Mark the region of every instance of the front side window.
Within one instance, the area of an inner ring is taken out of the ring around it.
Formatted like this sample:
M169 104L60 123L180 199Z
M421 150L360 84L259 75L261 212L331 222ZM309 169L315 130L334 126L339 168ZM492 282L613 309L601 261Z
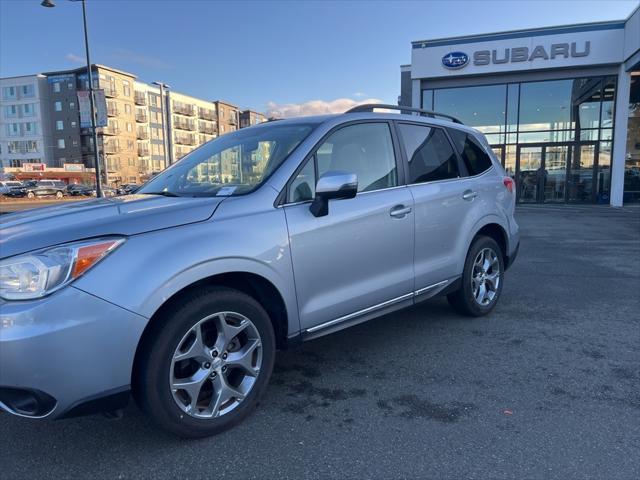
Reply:
M329 171L343 171L356 174L358 179L358 192L369 191L397 186L397 171L393 146L390 130L387 123L363 123L342 128L333 133L318 149L316 153L318 177Z
M492 164L491 158L485 150L473 136L460 130L450 129L450 133L455 144L471 176L477 175L491 168Z
M292 181L288 191L287 203L294 203L313 200L315 193L315 187L316 183L315 170L315 156L308 160L305 166L300 171Z
M442 129L426 126L411 124L399 124L399 131L406 153L409 165L409 183L420 183L457 178L459 174L456 154Z
M310 133L318 123L297 123L291 124L275 122L255 129L240 130L217 139L194 151L148 182L138 193L173 195L180 196L232 196L251 192L260 186Z

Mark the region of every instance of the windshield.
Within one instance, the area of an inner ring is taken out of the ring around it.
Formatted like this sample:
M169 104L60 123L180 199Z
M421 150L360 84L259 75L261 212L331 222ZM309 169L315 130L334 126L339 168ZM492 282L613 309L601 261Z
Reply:
M254 190L261 185L272 172L276 170L294 149L301 143L317 124L309 123L299 123L291 124L275 122L226 134L194 151L149 181L135 193L140 194L160 194L168 196L227 196L244 194Z

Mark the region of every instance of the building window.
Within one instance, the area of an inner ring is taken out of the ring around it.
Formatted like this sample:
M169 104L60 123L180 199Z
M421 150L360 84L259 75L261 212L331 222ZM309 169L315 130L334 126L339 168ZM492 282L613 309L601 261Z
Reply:
M13 85L8 87L4 87L3 90L3 97L6 99L15 99L16 97L16 89Z
M132 110L131 105L127 104L125 104L125 113L127 114L131 114L132 112Z
M57 100L54 104L54 109L59 112L62 111L62 102L58 101Z
M7 135L10 136L20 136L20 124L16 123L10 123L8 124L7 125Z
M77 122L75 121L71 121L71 127L75 128L77 126Z
M37 134L37 126L35 122L26 122L28 123L24 123L25 135L33 135Z
M54 82L53 85L53 90L55 93L59 93L61 90L60 83L58 82Z
M21 88L21 93L22 97L26 98L33 97L35 94L35 90L34 85L23 85Z
M34 116L35 114L35 104L24 104L23 107L23 115L28 117L29 116Z
M57 147L60 149L64 149L65 147L65 140L63 139L58 139L57 142Z
M126 128L127 132L133 132L133 125L129 122L126 123Z
M63 130L64 128L64 122L61 120L57 120L56 123L56 130Z
M70 83L67 83L68 90L73 90L74 88L74 84L72 82L68 82Z
M18 110L16 105L7 105L9 106L5 106L4 110L5 118L10 118L17 117Z
M124 96L129 97L130 97L131 93L130 89L130 85L129 81L125 81L127 80L123 81L123 92Z
M73 102L69 102L69 108L71 109L75 109L75 102L71 101Z

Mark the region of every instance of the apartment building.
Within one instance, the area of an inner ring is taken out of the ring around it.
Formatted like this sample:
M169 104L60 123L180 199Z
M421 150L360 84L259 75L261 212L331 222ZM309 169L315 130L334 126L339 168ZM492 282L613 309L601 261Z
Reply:
M38 74L34 75L20 76L0 79L0 167L21 167L27 164L41 169L41 165L54 166L51 154L52 147L50 118L47 111L49 106L47 85L45 76Z
M240 129L240 111L237 106L221 100L209 101L138 81L136 75L95 63L92 68L94 88L104 90L106 101L107 126L98 128L98 151L103 173L103 180L106 184L141 183L199 146L223 134ZM91 128L81 128L78 101L78 91L86 91L89 86L86 66L78 69L51 72L25 77L0 79L2 106L0 113L0 157L3 167L19 167L24 163L43 163L47 166L77 171L95 167L95 151ZM247 126L264 119L264 115L247 109Z
M146 170L138 157L134 93L135 75L102 65L94 65L92 70L94 87L103 89L106 97L108 126L98 129L98 150L101 154L105 182L109 184L132 183L139 182L141 175L146 174ZM77 91L89 88L87 70L83 67L78 69L43 73L47 78L52 128L53 150L52 156L54 165L59 167L65 164L82 164L87 167L95 167L95 151L91 129L80 127Z
M218 134L220 135L234 131L239 128L239 108L235 105L221 100L217 100L214 102L218 116Z
M267 119L265 115L259 112L251 110L245 110L239 113L239 127L244 128L258 124L266 121Z
M168 137L170 144L172 160L177 161L198 146L209 141L218 136L217 121L217 108L214 102L199 99L176 92L169 92L170 113L168 124L172 135Z

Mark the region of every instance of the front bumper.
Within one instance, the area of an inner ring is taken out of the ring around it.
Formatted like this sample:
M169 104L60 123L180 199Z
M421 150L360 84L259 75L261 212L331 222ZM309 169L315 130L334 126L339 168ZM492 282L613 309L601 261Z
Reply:
M41 418L57 418L68 414L87 402L128 390L136 348L148 320L143 317L70 286L39 300L0 303L0 409L17 415ZM33 403L44 399L37 410L24 407L26 397Z

